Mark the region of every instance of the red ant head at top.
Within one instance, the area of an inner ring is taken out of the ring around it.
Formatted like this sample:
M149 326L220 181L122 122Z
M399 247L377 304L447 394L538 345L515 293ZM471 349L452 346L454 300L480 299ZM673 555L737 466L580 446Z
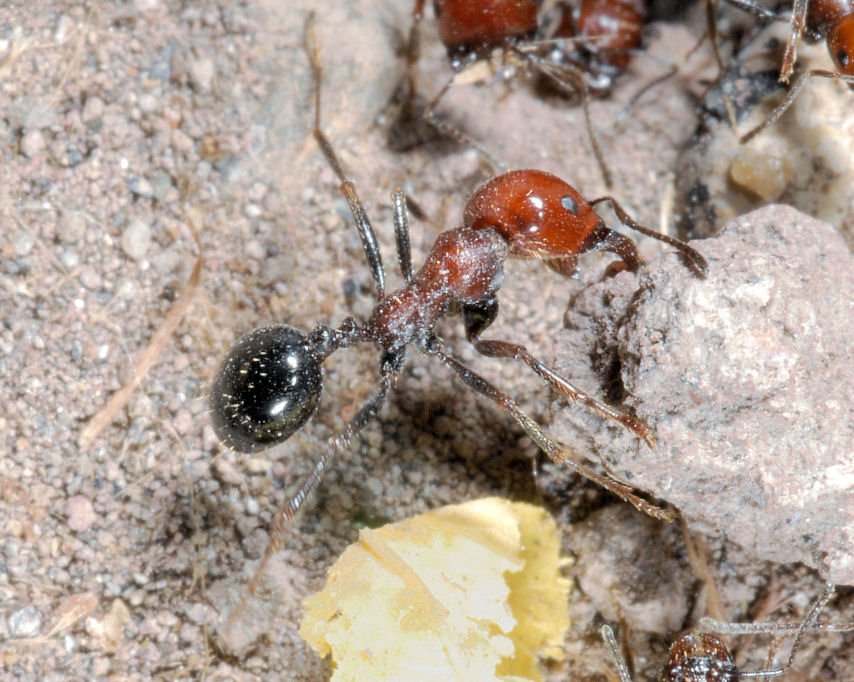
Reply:
M631 57L631 50L637 48L641 41L646 10L645 0L582 0L575 7L565 12L556 32L557 37L581 37L585 39L581 45L584 51L593 57L597 63L611 66L622 72L628 67Z
M839 72L846 75L854 75L854 12L840 19L829 33L827 39L828 50Z
M458 68L468 56L477 57L503 44L513 43L533 35L537 29L537 15L539 3L534 0L436 0L435 7L440 38L447 48L454 67Z

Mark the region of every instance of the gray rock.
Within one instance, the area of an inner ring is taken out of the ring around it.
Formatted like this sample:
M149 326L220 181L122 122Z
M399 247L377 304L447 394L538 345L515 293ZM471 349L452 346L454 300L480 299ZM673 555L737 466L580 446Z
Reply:
M654 450L621 429L593 428L592 419L579 418L577 409L565 408L557 415L555 432L572 442L592 447L619 477L674 504L696 531L724 534L757 559L804 563L818 569L825 578L839 584L854 584L854 373L854 259L839 234L827 225L784 206L769 206L730 222L718 238L694 243L709 260L709 278L701 280L669 253L650 263L637 278L626 273L585 288L567 314L566 342L559 351L558 368L587 388L578 376L608 375L622 383L610 395L625 394L624 407L646 422L658 439Z

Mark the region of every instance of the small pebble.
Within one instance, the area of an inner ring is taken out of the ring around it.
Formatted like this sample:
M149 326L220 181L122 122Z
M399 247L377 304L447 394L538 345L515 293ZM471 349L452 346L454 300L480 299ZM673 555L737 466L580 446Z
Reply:
M194 144L193 140L181 130L176 128L171 132L171 142L174 149L182 153L186 153L192 149Z
M80 256L74 249L66 249L60 255L60 261L67 270L71 270L77 267L80 262Z
M94 524L98 517L90 500L81 495L75 495L68 499L66 506L67 525L72 530L76 532L82 532L87 530Z
M39 156L44 149L46 145L44 137L39 130L33 130L26 133L23 137L21 143L21 150L27 157L32 158Z
M12 242L13 253L18 257L22 257L28 255L33 248L36 240L27 232L19 229L14 232Z
M36 636L41 630L43 618L42 613L34 607L29 606L20 609L12 613L7 620L7 624L10 637L15 638L26 638Z
M214 63L212 59L205 58L192 61L189 67L189 73L191 81L195 89L201 92L205 92L210 91L212 81L214 74Z
M104 103L102 99L98 97L89 97L85 102L82 113L82 118L84 122L89 122L101 118L104 112Z
M220 458L215 461L214 467L214 471L218 478L223 482L231 485L238 486L243 484L246 478L229 462L225 458Z
M213 622L216 617L216 613L208 605L200 603L195 603L186 611L186 615L190 620L199 625Z
M153 186L147 179L134 176L128 180L128 187L133 194L147 198L153 197Z
M144 259L148 252L151 241L151 227L145 221L138 219L132 219L125 228L122 234L121 241L122 248L125 254L130 258L137 261Z
M62 44L67 40L75 22L66 14L61 14L57 20L53 35L55 42Z
M86 230L86 223L84 214L80 211L66 210L61 212L57 221L56 236L61 243L69 244L73 244L79 241L84 237Z

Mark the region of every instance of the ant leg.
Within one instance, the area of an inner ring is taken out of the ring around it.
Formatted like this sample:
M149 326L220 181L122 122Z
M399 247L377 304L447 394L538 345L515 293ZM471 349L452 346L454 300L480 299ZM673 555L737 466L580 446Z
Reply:
M422 349L428 354L436 357L444 364L456 373L465 384L508 411L519 425L549 457L553 462L566 465L582 476L611 492L640 511L658 520L669 522L675 521L672 513L654 505L634 494L632 488L571 459L568 449L562 447L544 431L540 425L520 409L509 395L501 391L482 377L469 369L454 357L442 350L440 341L434 337Z
M592 149L606 188L611 189L613 185L613 178L609 167L606 162L593 124L589 106L590 95L586 80L578 67L567 64L560 66L553 64L533 53L526 52L514 47L514 52L533 65L544 75L548 78L561 90L571 95L580 92L582 110L585 120L585 124ZM566 73L572 74L571 81L564 77Z
M761 20L768 22L777 21L780 17L775 12L758 4L752 0L725 0L729 5L748 13Z
M396 188L392 195L396 248L400 267L405 283L408 284L412 281L413 272L412 267L410 238L407 221L406 206L406 196L402 190Z
M296 515L300 510L322 477L335 455L348 446L352 438L371 420L376 416L396 382L406 357L404 349L388 354L383 360L377 391L361 408L340 434L330 440L311 472L302 483L296 493L281 507L276 511L270 531L270 536L261 559L247 587L228 617L226 623L226 629L230 630L235 623L239 621L249 604L249 598L254 595L263 578L266 566L271 556L280 549Z
M788 84L793 70L796 57L796 51L797 45L803 33L805 25L808 0L794 0L792 12L791 29L785 50L780 73L779 82Z
M315 99L315 117L313 134L327 162L340 181L340 190L347 201L357 227L361 241L375 285L378 301L385 297L385 274L375 233L358 196L353 182L347 178L330 142L320 127L322 68L314 28L314 12L307 16L304 32L304 48L308 56L314 79Z
M739 143L743 144L752 139L763 130L777 121L793 102L806 81L809 77L820 77L831 78L849 83L854 83L854 76L823 70L812 70L803 73L798 76L789 89L785 97L760 124L743 135L739 139Z
M457 73L453 74L447 81L429 103L422 114L423 119L440 132L464 146L472 148L496 170L502 173L508 172L508 165L496 157L486 149L483 145L467 134L453 126L437 118L434 114L435 109L456 80Z
M843 624L823 623L815 622L820 612L824 609L831 598L835 590L833 583L826 583L823 591L810 608L806 617L801 621L796 623L792 622L779 623L757 622L729 623L706 617L700 619L698 627L710 632L735 635L765 633L801 632L812 631L839 632L854 632L854 623Z
M609 202L621 223L640 233L663 242L676 248L684 257L688 259L700 276L705 277L708 271L708 264L705 258L692 247L678 239L655 231L640 224L630 217L614 198L609 196L603 196L590 201L591 206L605 201Z
M463 313L468 339L479 353L487 357L512 359L523 362L552 388L557 390L572 402L580 404L603 417L617 422L645 441L651 447L655 448L655 439L645 424L640 420L622 412L597 399L571 383L538 360L522 345L496 340L480 340L479 335L496 317L498 310L498 299L493 296L478 304L463 307Z
M620 678L620 682L632 682L626 661L619 649L612 629L607 624L602 626L600 632L603 640L616 666Z

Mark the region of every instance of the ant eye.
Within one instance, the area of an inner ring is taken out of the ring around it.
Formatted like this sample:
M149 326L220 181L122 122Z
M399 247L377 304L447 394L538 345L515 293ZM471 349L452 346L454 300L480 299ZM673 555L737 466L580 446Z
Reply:
M235 343L222 363L212 388L210 400L214 430L224 443L242 452L250 452L260 450L287 439L309 419L316 409L322 386L322 370L311 344L300 330L286 325L278 325L256 329L247 333Z
M843 69L847 67L849 63L849 58L847 52L841 50L837 52L836 59L838 65Z
M564 208L575 216L578 212L579 207L578 204L572 197L567 195L561 198L561 203Z

